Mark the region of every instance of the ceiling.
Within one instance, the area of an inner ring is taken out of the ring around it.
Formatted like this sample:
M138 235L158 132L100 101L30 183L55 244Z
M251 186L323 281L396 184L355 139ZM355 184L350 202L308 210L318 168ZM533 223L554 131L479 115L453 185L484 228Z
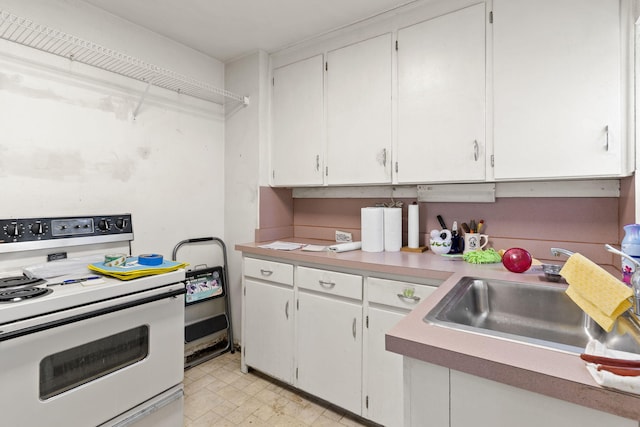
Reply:
M83 0L88 3L124 19L174 40L221 61L226 62L259 49L271 52L359 21L417 0L177 0Z

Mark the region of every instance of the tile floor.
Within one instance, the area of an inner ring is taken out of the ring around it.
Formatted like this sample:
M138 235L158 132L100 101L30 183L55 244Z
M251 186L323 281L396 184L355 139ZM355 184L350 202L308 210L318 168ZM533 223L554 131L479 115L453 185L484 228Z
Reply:
M307 395L254 371L244 374L240 372L240 352L226 353L185 371L185 386L184 427L221 426L375 426L336 407Z

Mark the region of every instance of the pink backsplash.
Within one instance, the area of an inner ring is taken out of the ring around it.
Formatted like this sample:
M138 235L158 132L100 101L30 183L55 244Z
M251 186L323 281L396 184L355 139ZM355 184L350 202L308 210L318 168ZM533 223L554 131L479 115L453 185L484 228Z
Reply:
M485 225L482 231L490 236L490 247L497 249L507 249L511 247L523 247L539 260L562 261L550 255L550 247L560 247L580 252L599 264L620 265L619 258L603 250L604 243L618 245L624 236L623 226L635 222L634 178L621 179L621 194L619 198L498 198L495 203L420 203L420 243L424 244L430 230L441 228L435 216L441 215L449 228L455 220L459 226L463 222L484 219ZM260 229L256 231L256 242L290 238L334 240L336 229L353 233L354 240L360 240L360 208L391 201L380 199L325 198L321 199L293 199L291 190L278 188L262 187L260 193ZM407 243L407 206L416 199L400 199L403 203L403 245Z

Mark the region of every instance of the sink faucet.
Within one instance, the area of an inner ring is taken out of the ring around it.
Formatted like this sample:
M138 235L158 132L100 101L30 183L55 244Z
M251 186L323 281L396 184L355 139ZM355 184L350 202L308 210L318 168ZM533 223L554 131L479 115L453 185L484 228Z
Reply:
M640 316L640 305L639 307L640 299L640 263L635 259L629 255L623 252L618 250L607 244L605 244L605 249L608 251L618 255L628 260L635 265L635 269L630 281L633 291L633 302L634 312L636 316Z
M562 254L563 254L569 257L575 253L573 252L565 249L559 248L551 248L550 250L552 255L555 256L559 256Z

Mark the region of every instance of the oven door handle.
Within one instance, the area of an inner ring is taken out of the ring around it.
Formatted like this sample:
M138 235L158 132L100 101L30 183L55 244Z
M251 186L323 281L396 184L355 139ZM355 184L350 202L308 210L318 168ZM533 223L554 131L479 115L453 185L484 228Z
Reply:
M157 301L181 295L186 293L186 288L183 288L159 294L137 299L129 302L118 304L88 312L67 317L13 331L2 333L0 330L0 342L6 341L28 335L59 327L112 313Z

